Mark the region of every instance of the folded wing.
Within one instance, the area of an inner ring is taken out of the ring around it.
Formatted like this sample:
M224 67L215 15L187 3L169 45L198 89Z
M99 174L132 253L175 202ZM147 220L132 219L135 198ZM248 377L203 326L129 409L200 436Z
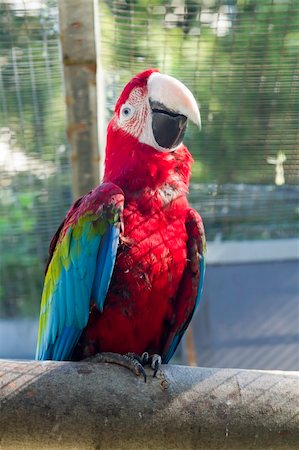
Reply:
M199 303L201 297L203 286L205 270L205 258L206 244L203 224L200 215L195 211L190 208L186 221L186 229L188 234L187 249L187 262L175 301L173 312L173 317L170 317L165 325L165 338L162 350L162 359L163 363L168 363L175 351L189 324Z
M124 198L122 190L112 183L104 183L74 203L50 244L50 256L47 267L42 297L41 306L36 359L66 360L71 358L72 353L88 321L91 299L102 312L114 267L122 221Z

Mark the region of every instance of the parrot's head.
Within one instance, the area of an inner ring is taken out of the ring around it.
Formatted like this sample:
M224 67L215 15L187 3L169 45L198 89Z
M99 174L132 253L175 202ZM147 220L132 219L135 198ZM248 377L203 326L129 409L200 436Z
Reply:
M192 158L187 149L183 144L183 140L188 121L193 121L199 128L201 124L199 109L192 93L184 84L172 77L161 73L155 69L149 69L134 76L124 88L116 104L113 116L108 126L104 181L112 181L124 188L132 191L147 186L154 190L160 186L181 180L186 190L189 181Z
M115 126L137 139L141 143L152 147L160 152L168 152L176 150L182 144L188 121L190 120L200 127L201 123L199 110L195 98L189 89L180 81L168 75L162 74L156 69L149 69L138 74L125 86L116 104L115 113L113 120Z

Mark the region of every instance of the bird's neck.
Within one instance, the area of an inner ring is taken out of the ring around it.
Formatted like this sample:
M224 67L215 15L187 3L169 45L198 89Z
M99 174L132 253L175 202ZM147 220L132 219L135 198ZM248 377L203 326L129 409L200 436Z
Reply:
M189 182L191 171L192 158L187 148L182 145L176 151L163 153L156 150L148 145L140 143L137 139L119 129L114 128L111 122L108 127L104 181L106 182L110 181L121 187L127 196L136 195L141 191L164 192L166 197L171 190L179 191L184 196L188 191Z

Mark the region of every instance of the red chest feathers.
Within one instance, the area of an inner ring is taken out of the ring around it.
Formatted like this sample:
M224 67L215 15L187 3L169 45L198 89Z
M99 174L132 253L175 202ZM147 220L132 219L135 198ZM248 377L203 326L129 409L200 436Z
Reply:
M187 235L185 227L186 208L182 208L182 202L177 210L175 203L172 208L168 206L155 208L146 201L143 205L135 203L133 199L126 205L124 213L124 237L120 243L113 274L105 303L104 310L101 314L94 308L86 331L88 340L96 341L96 351L112 351L120 353L133 352L140 353L147 351L159 352L159 348L164 321L173 315L173 304L186 263L187 252L186 247Z
M185 214L182 210L179 215L163 209L152 209L142 214L136 204L132 203L125 209L124 220L124 238L119 249L112 282L113 286L120 287L121 283L123 288L135 293L142 292L144 298L163 291L163 297L168 297L174 294L186 263L186 247L187 235L185 227Z

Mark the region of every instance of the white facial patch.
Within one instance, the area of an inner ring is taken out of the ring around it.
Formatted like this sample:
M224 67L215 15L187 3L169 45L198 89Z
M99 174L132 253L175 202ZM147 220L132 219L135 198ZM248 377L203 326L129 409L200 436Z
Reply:
M136 87L130 94L127 100L120 110L120 114L118 120L118 126L131 135L138 139L144 127L144 122L147 122L145 118L148 112L145 103L145 99L144 94L142 89Z

